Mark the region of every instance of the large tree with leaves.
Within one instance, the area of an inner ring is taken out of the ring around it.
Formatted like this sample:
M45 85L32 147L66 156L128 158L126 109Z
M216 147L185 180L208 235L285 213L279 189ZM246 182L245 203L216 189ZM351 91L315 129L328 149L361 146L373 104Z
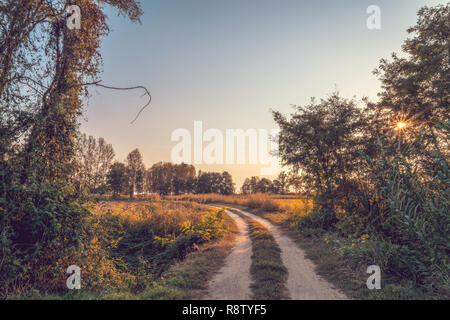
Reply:
M449 43L450 35L450 4L431 7L424 7L419 10L417 24L407 30L413 36L406 40L402 47L404 54L402 58L393 52L391 60L383 59L375 73L380 78L382 85L379 107L388 109L394 113L395 117L400 118L407 122L411 129L418 131L422 129L433 147L441 152L448 152L448 142L443 125L448 120L450 112L450 69L449 59L450 47Z
M361 135L363 130L364 120L362 111L353 100L347 100L334 93L329 98L321 100L318 104L313 99L310 104L304 107L298 106L289 119L277 111L273 113L274 118L280 128L279 145L280 156L283 164L290 167L293 173L301 173L303 186L307 189L316 191L318 195L322 195L323 204L331 208L337 193L345 194L353 174L358 164L359 152L362 148L362 142Z

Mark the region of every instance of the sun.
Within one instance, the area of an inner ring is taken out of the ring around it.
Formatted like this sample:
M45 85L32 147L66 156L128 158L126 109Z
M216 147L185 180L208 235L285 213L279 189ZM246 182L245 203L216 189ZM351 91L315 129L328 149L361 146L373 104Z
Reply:
M412 122L414 122L410 119L408 119L404 116L399 116L399 117L392 119L392 124L390 128L394 133L397 137L401 138L402 136L406 137L412 128Z
M407 123L403 121L400 121L396 123L395 131L396 130L404 130L407 126L408 124Z
M390 126L383 128L385 129L392 130L393 134L398 137L401 138L402 136L406 137L412 128L413 124L413 120L411 119L407 119L406 116L398 116L396 117L391 119L391 125L388 125Z

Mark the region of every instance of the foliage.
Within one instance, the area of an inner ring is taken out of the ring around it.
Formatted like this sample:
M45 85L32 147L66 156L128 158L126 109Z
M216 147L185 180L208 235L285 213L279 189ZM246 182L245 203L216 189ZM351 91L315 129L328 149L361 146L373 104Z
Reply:
M109 248L110 257L122 261L116 266L123 272L128 272L137 277L134 285L130 286L134 292L145 290L151 283L160 277L173 264L184 259L189 252L193 251L195 246L218 239L223 236L225 231L223 211L210 211L201 206L193 204L179 204L167 202L154 203L136 202L127 203L123 202L108 202L101 204L95 209L95 213L99 220L99 224L104 230L100 239L102 248Z
M364 115L351 101L344 100L335 95L319 104L312 103L304 108L299 108L290 119L274 111L274 117L280 127L280 152L284 163L291 166L293 174L301 173L300 183L314 195L314 208L308 216L297 217L296 228L304 235L321 237L332 232L353 242L351 246L343 246L345 256L353 262L353 267L371 264L379 264L385 274L392 278L394 283L410 286L417 292L427 292L428 296L444 296L449 286L450 273L449 262L449 232L450 224L448 155L449 119L449 64L448 45L450 5L439 5L432 8L425 7L420 10L417 25L407 31L415 35L404 42L403 49L407 55L402 59L393 54L393 61L382 60L376 72L382 81L381 101L376 104L365 101ZM366 234L371 240L358 242Z
M335 205L334 200L337 196L345 197L352 175L358 167L358 159L357 155L363 142L361 136L364 119L361 109L357 107L356 102L352 100L348 101L340 97L337 93L333 93L329 98L317 103L312 99L311 103L305 107L299 107L289 120L279 112L273 112L274 119L280 127L279 150L283 164L291 167L293 173L302 172L302 182L306 190L313 191L324 195L317 198L323 208L333 209Z
M125 187L127 183L126 170L126 169L125 165L119 162L115 162L111 167L109 172L108 173L107 177L107 181L109 188L113 193L113 198L117 198L118 194L119 194L126 189Z
M155 164L147 171L147 190L150 192L156 192L162 195L166 195L173 194L177 195L187 193L209 193L230 194L234 194L234 184L231 175L226 171L221 173L215 172L203 172L199 171L197 177L195 168L193 165L165 163L160 162L160 163Z
M0 296L4 297L10 293L26 291L33 287L45 290L55 289L56 276L65 271L64 259L78 256L82 245L86 245L86 236L82 221L87 212L83 204L84 199L83 190L76 190L72 177L74 173L75 141L78 128L78 119L82 110L82 96L87 93L85 83L96 79L99 72L101 60L99 50L101 38L109 32L102 2L91 0L84 0L77 3L83 13L83 22L80 30L73 32L66 27L64 16L66 1L7 0L2 2L0 10L1 29L0 34L0 222L1 238L0 275ZM132 0L106 2L133 21L138 21L142 12L138 4Z
M107 186L107 175L111 167L115 154L112 145L106 143L105 139L99 138L98 140L91 136L87 137L86 134L78 134L76 141L75 148L76 152L75 157L76 169L73 178L78 188L82 189L86 188L95 193L105 193Z
M288 192L289 185L289 180L287 175L285 172L281 172L276 179L272 181L270 179L264 178L260 179L259 177L254 176L246 179L243 184L240 191L244 194L267 193L278 194L284 194Z
M132 151L127 155L126 164L126 175L127 181L125 185L128 190L128 193L130 197L130 200L132 200L136 192L143 192L144 175L145 167L142 160L142 157L138 149Z
M379 68L375 71L382 83L382 88L380 106L386 106L391 110L397 113L402 113L405 118L413 122L415 127L423 129L423 133L432 144L428 146L445 153L446 140L445 134L439 124L448 120L450 102L449 85L450 80L449 59L449 49L450 26L448 22L450 14L450 5L446 3L432 7L424 7L419 10L416 25L408 29L408 33L413 35L405 41L402 47L405 54L401 59L394 53L390 62L386 59L381 60Z

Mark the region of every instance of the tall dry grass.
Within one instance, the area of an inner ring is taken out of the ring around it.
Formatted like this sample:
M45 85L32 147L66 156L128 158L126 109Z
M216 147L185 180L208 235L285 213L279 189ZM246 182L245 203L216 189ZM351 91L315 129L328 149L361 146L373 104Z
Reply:
M291 212L296 215L301 214L303 215L308 212L312 204L312 200L297 196L283 196L258 193L259 194L241 195L231 195L209 194L190 194L175 196L170 196L166 199L177 201L190 201L204 204L215 203L219 203L242 206L252 209L259 209L268 212Z

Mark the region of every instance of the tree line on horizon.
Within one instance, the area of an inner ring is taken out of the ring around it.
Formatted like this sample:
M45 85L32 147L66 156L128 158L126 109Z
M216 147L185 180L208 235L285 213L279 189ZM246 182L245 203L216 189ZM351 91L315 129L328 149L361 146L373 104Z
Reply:
M225 195L235 194L235 184L230 173L226 171L222 172L209 172L197 171L193 165L181 163L175 164L168 162L159 162L146 169L139 149L135 149L128 154L124 162L114 161L115 153L112 145L107 143L104 138L95 138L81 133L77 138L76 143L75 169L72 176L79 191L86 190L90 193L102 195L111 191L113 198L117 198L121 194L127 194L132 200L135 194L147 194L156 193L160 195L177 195L190 193L195 194L215 193ZM266 193L279 194L285 194L289 192L289 188L294 185L295 180L288 176L285 172L281 172L276 179L272 180L255 176L246 179L240 190L242 194Z

